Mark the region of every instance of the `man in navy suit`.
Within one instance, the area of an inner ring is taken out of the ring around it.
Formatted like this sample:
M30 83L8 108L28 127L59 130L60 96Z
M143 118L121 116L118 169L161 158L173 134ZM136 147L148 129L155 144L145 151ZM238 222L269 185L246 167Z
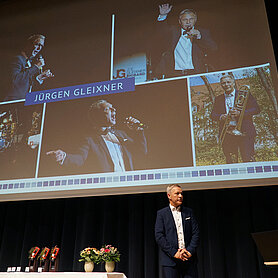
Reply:
M192 209L182 206L183 200L183 193L181 187L177 184L172 184L167 187L167 194L169 201L169 206L158 211L155 226L155 238L157 243L160 248L161 256L161 263L163 268L164 274L166 278L198 278L196 250L199 244L199 230L198 225L193 213Z
M143 127L139 120L132 117L126 118L126 124L129 131L128 134L124 131L115 129L116 121L116 110L113 105L105 100L98 100L91 105L88 114L91 125L91 131L88 132L89 134L84 140L76 154L71 154L59 149L57 150L47 152L47 155L53 155L59 164L65 166L71 166L82 167L82 172L91 173L114 172L120 172L134 170L134 165L136 158L145 156L147 152L147 145Z
M226 159L226 163L238 163L238 150L240 151L241 157L243 162L250 162L255 161L255 152L254 147L256 132L253 122L253 116L260 113L260 109L255 99L249 92L249 96L247 100L247 103L242 122L241 131L242 135L235 135L227 133L226 134L222 143L222 148ZM211 118L219 122L219 135L220 135L225 124L226 120L229 114L237 122L239 118L240 112L234 105L238 95L238 92L235 88L235 81L232 75L223 75L220 80L220 84L224 91L224 94L217 96L215 100L211 115Z
M44 60L40 54L39 54L43 48L45 43L45 36L38 34L30 36L27 40L26 44L20 54L15 57L12 62L10 67L11 71L10 73L9 88L5 100L13 100L24 99L27 93L35 90L33 88L35 84L41 85L44 81L44 80L54 76L49 69L42 71L45 64Z
M169 42L168 50L163 53L161 60L158 66L157 74L167 75L165 76L168 77L193 74L196 73L205 72L208 70L206 64L205 57L208 51L213 51L217 50L217 46L211 37L209 30L197 27L196 25L197 19L197 13L191 9L185 9L180 12L178 21L179 25L169 25L167 22L168 15L172 8L172 5L167 4L163 4L159 6L160 13L158 19L158 31L161 35L162 38L167 38L168 44Z

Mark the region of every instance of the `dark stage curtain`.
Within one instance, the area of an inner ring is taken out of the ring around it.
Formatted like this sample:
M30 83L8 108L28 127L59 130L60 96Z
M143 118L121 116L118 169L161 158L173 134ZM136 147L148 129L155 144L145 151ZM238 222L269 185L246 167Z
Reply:
M111 244L119 248L121 254L121 262L116 265L116 271L123 272L130 278L147 278L162 277L159 265L158 250L154 238L154 226L157 210L168 204L166 193L77 198L48 200L24 201L0 203L0 271L6 271L8 266L27 266L28 251L32 246L49 247L57 245L61 248L60 271L83 271L83 263L78 262L80 250L88 246L99 248L104 244ZM199 276L206 278L272 278L277 277L278 270L264 266L262 258L257 249L250 233L278 229L278 194L277 187L258 187L237 189L194 191L184 193L184 205L193 208L198 219L201 232L201 244L198 251L199 263ZM97 265L94 271L104 271L104 265Z

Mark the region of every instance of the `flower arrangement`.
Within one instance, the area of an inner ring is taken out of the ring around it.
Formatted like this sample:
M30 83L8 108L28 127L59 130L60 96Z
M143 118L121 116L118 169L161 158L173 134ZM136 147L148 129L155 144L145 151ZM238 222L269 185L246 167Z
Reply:
M105 245L100 249L99 254L101 262L110 262L114 261L115 262L119 262L120 260L120 254L118 250L114 247L111 245Z
M37 259L41 261L45 261L47 258L50 251L50 249L46 247L44 247L38 256Z
M28 259L29 258L31 260L35 259L37 255L40 250L40 248L38 247L33 247L29 250L28 254L29 253Z
M50 259L53 263L57 257L60 250L56 245L54 248L53 246L50 252Z
M97 264L101 262L99 253L101 252L95 248L89 247L88 247L84 249L80 252L80 255L81 259L79 259L79 262L85 261L86 262L92 262L97 263Z

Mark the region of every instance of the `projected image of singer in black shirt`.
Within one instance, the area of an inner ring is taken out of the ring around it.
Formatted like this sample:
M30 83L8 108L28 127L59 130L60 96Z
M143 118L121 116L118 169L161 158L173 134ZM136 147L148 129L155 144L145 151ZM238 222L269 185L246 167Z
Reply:
M146 155L147 151L147 146L146 139L144 135L144 125L140 123L140 121L132 117L126 118L126 123L128 134L126 132L113 128L116 124L116 110L113 105L105 100L98 100L91 105L88 112L88 117L92 127L92 131L90 136L86 137L77 154L71 154L59 149L46 152L47 155L53 155L58 163L64 166L68 165L73 166L86 166L90 173L113 172L119 172L131 170L134 170L134 160L138 157Z
M169 4L159 5L159 15L157 20L158 30L162 38L166 39L168 44L167 49L162 54L161 59L157 67L156 72L157 77L170 77L186 75L209 71L208 65L205 59L209 51L213 51L217 50L217 46L211 37L210 33L207 29L203 29L196 26L197 20L197 13L191 9L184 9L179 14L178 25L169 25L167 22L168 15L171 11L173 6Z
M36 90L36 85L42 85L45 79L52 77L54 76L49 69L44 70L45 62L43 58L40 53L43 48L45 44L45 36L38 34L31 36L28 38L24 47L20 54L15 57L11 64L10 69L11 69L9 81L9 86L8 91L5 98L6 101L12 100L25 99L26 94Z

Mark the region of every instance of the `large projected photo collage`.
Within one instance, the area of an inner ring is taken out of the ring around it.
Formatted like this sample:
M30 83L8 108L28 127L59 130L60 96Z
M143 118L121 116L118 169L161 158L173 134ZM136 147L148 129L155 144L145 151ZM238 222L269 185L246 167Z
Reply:
M277 72L263 0L244 1L232 0L223 7L217 0L201 1L175 1L170 3L142 2L137 5L137 14L129 12L134 2L124 0L119 4L108 5L83 1L73 1L68 5L51 6L44 0L41 8L34 6L34 12L24 10L9 16L3 15L1 22L7 24L7 34L14 35L0 38L1 47L0 144L0 200L30 199L164 191L165 185L172 183L182 184L184 189L217 188L274 184L278 176L278 131ZM56 17L62 14L68 14L62 19ZM36 20L36 27L29 23ZM250 17L246 23L246 12ZM237 20L233 20L236 12Z

